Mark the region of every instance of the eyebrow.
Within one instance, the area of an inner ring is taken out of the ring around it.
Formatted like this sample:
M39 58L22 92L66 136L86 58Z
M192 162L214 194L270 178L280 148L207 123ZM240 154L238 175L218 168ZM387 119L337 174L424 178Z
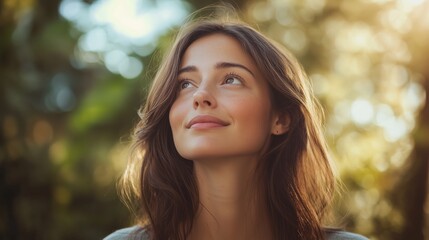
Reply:
M216 70L217 69L228 68L240 68L248 72L253 76L255 76L253 72L250 69L243 65L237 63L225 62L220 62L215 65ZM179 74L186 72L195 72L197 71L197 67L193 65L189 66L187 66L182 68L178 71L178 75Z

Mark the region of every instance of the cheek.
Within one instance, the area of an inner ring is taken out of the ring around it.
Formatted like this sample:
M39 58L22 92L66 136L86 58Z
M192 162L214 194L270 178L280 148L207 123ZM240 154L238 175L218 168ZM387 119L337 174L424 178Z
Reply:
M176 102L175 101L170 109L169 114L169 119L170 125L173 131L173 136L175 132L174 130L177 129L178 124L181 117L181 114L179 113L183 112L179 110L180 106L181 105Z
M173 136L175 138L178 133L179 129L182 129L187 113L189 109L189 107L187 103L178 99L173 103L173 104L170 109L169 114L169 120L171 128L172 128Z
M259 98L251 100L247 99L243 99L242 101L237 101L237 103L233 109L230 110L235 114L237 118L236 120L241 122L241 126L247 128L247 131L252 131L253 134L259 132L262 134L264 134L271 129L271 105L269 101Z
M237 148L241 148L254 153L261 154L267 150L271 138L272 120L273 121L270 103L259 98L252 101L247 100L240 103L234 108L232 109L236 123L237 136L239 140L233 139L243 144L237 144ZM245 141L241 140L245 139Z

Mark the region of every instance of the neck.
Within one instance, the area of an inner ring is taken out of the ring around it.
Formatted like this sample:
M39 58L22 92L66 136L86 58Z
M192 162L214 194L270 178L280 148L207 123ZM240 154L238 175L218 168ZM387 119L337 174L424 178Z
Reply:
M199 190L200 208L197 214L189 239L220 239L224 240L233 239L237 240L244 239L269 239L270 233L268 219L265 206L262 199L258 197L257 191L258 182L255 175L256 159L244 159L222 160L210 159L212 160L194 161L194 168Z

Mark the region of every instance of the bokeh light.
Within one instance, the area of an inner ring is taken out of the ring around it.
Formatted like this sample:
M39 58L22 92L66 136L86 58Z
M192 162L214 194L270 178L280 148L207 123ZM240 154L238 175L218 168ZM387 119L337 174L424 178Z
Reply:
M144 68L140 59L132 55L148 56L154 50L153 43L158 41L160 37L173 27L181 24L189 12L189 6L186 2L179 0L147 1L131 0L127 1L115 0L101 0L97 1L92 4L88 4L80 0L63 0L59 8L60 14L66 19L73 23L75 28L83 33L79 40L79 47L78 51L91 52L96 53L104 57L97 57L97 60L104 62L108 70L129 79L134 79L141 75ZM84 54L78 54L82 61L94 62L94 58L89 58Z

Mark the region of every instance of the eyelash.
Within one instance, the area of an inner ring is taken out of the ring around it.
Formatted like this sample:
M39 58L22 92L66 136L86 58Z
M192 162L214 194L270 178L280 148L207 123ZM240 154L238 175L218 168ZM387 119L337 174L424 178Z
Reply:
M237 78L243 85L243 81L244 82L242 77L239 75L233 72L230 72L230 73L226 75L224 81L232 77L235 78Z
M223 81L223 84L225 84L225 81L230 78L234 78L238 79L243 85L243 78L239 75L233 72L229 72L231 73L226 74ZM183 84L188 83L188 84L192 84L191 80L186 78L183 78L178 80L180 89L184 89L183 86Z

